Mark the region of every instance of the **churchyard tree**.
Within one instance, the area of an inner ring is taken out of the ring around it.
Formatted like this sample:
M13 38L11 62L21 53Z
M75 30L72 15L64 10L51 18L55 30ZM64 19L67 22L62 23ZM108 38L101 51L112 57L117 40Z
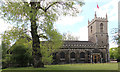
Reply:
M115 42L116 44L117 42L118 48L117 46L114 50L114 55L119 63L120 61L120 33L118 28L114 28L113 31L112 35L113 33L113 38Z
M72 34L68 32L69 33L63 33L63 37L62 38L63 40L67 40L71 41L74 40L78 40L78 37L77 36L73 36Z
M111 48L109 49L110 55L111 60L112 59L116 59L115 60L119 58L118 47L113 47L115 48Z
M13 47L16 45L20 44L21 45L22 43L22 47L24 43L25 48L24 46L23 48L25 49L24 50L27 48L30 48L28 50L30 54L30 49L32 48L31 45L30 41L29 43L28 40L25 38L31 38L24 32L24 28L23 30L24 27L20 28L12 27L11 29L6 31L2 34L1 33L2 37L2 68L10 67L9 66L12 62L13 64L13 61L14 57L12 60L13 54L11 54L12 52ZM21 47L18 47L18 50L21 50L19 48Z
M49 41L53 42L53 46L55 42L53 41L59 41L54 37L60 37L59 40L63 39L62 38L55 28L52 26L54 26L54 22L57 21L58 17L63 15L65 16L67 15L76 16L79 11L78 6L82 6L84 3L80 0L31 0L28 2L25 0L19 0L21 1L15 0L4 0L0 8L2 17L3 18L7 21L11 23L13 25L20 28L23 26L25 31L29 29L32 37L32 49L33 63L34 61L33 65L35 68L42 67L44 67L44 65L42 61L42 53L40 45L40 42L41 38L46 40Z

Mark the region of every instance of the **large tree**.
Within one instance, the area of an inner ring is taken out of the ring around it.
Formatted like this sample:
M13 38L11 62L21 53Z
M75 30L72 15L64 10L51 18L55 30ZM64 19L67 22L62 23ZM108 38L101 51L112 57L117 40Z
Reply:
M1 14L4 19L9 21L10 23L19 27L23 26L24 25L26 30L27 29L29 28L32 30L30 30L32 38L32 44L33 42L32 47L33 51L32 52L34 63L34 67L44 67L44 64L42 62L42 56L40 46L40 39L41 35L43 37L45 32L46 36L47 40L48 40L52 41L52 37L51 32L56 32L56 31L53 27L54 22L57 20L60 15L73 15L73 16L77 15L78 12L79 14L79 10L77 6L82 6L84 3L80 0L30 0L30 2L28 2L24 0L22 0L19 2L16 0L12 0L12 3L11 0L6 0L2 3L1 8ZM39 31L40 29L40 33Z

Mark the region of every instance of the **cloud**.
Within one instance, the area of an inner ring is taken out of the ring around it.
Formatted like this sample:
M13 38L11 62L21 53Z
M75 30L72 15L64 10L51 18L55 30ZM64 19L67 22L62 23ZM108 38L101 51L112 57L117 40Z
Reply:
M118 47L118 45L114 42L109 42L109 48Z
M70 15L66 16L60 16L56 23L57 24L61 24L65 26L68 25L72 25L77 23L81 23L79 22L83 21L84 18L85 17L78 14L78 16L68 16ZM82 12L82 7L79 5L74 5L75 9L76 7L81 15ZM71 13L71 12L70 11L70 13Z
M89 27L85 26L81 28L80 27L79 33L81 42L82 41L88 41L88 28Z
M95 10L98 16L105 17L107 12L109 21L116 21L118 17L118 0L113 0L111 1L106 4L102 6L101 5L99 9L95 8L94 10Z
M88 41L88 27L86 26L82 27L81 27L78 32L76 32L72 33L72 36L77 37L78 37L78 40L83 41Z
M82 20L83 22L84 16L79 16L75 17L69 16L63 16L65 17L60 17L60 19L55 23L57 24L61 24L65 26L68 25L72 25L78 23L80 23Z
M2 33L6 30L10 29L10 28L13 26L0 19L1 24L0 27L0 33Z

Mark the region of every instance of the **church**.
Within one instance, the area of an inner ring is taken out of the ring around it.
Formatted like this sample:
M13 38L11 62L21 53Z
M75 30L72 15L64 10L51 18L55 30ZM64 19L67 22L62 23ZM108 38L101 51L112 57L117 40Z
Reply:
M94 20L93 18L90 22L88 19L88 41L62 41L64 42L62 47L58 50L60 51L55 51L57 52L53 53L53 58L54 60L52 64L61 64L76 63L105 63L110 61L109 56L109 43L108 28L108 22L107 13L105 18L99 17L98 18L95 11Z

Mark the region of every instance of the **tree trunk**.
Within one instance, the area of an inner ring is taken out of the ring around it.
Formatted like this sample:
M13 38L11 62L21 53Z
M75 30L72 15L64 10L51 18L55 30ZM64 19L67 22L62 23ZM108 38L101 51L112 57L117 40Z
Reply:
M37 33L37 31L38 25L37 27L36 23L37 9L35 9L35 7L34 3L31 3L31 9L32 7L30 14L31 12L30 16L31 28L32 42L33 42L32 46L33 52L32 50L33 59L34 63L33 61L33 67L37 68L42 67L44 67L44 64L42 62L42 56L40 50L40 42L39 37Z

